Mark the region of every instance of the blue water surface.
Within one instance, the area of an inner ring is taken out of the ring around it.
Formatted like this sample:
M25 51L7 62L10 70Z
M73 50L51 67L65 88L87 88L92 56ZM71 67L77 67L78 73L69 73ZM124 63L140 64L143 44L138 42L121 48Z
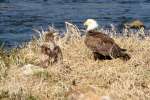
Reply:
M116 26L120 24L121 22L133 19L138 19L143 20L147 27L149 27L150 25L150 0L0 0L0 41L6 43L4 44L8 47L13 47L23 42L28 41L31 39L32 35L36 35L36 33L32 31L33 27L38 29L42 26L44 28L45 28L49 25L53 25L57 28L64 29L64 22L67 21L72 22L76 24L81 28L83 28L82 22L86 20L85 19L89 18L93 18L97 20L101 26L107 26L111 23L115 24Z

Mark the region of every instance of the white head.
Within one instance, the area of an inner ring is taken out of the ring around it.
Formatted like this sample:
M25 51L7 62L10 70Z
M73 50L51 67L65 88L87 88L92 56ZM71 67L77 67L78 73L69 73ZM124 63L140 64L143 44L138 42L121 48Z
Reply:
M99 25L98 24L96 21L97 20L92 19L88 19L84 22L84 26L88 27L87 28L86 30L88 31L92 30L97 29Z

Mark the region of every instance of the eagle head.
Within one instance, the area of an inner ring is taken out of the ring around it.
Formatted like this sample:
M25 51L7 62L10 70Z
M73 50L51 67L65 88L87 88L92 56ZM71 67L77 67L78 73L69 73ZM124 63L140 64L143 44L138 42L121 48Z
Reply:
M88 19L84 22L84 26L88 29L85 30L89 31L97 29L99 25L98 24L96 20L92 19Z

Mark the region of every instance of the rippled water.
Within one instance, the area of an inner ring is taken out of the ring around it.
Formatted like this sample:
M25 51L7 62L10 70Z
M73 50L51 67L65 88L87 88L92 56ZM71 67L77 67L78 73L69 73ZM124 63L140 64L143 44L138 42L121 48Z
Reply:
M22 42L30 40L32 35L35 34L32 30L34 28L47 27L47 25L53 25L58 28L64 28L64 21L67 21L72 22L76 24L81 28L83 28L82 24L84 20L88 18L92 18L97 19L99 23L103 26L107 26L111 23L117 25L124 21L132 19L141 19L146 25L148 28L150 25L150 0L0 0L0 41L5 42L5 44L9 47L11 47L21 43Z

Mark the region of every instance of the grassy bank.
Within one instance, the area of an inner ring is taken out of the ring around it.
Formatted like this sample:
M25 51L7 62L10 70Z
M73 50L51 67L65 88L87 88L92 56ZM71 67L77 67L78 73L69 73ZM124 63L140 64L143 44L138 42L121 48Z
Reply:
M40 71L36 72L31 75L25 75L23 67L28 64L36 64L38 60L39 49L38 44L42 42L42 33L39 39L35 38L31 41L24 47L20 49L15 49L8 53L7 53L2 50L1 49L0 56L0 100L65 100L65 94L72 85L72 82L75 81L77 85L83 86L87 86L91 85L95 87L97 94L101 96L106 95L114 98L114 100L150 100L150 38L148 37L143 40L141 40L135 37L113 37L118 45L119 44L122 48L126 48L131 56L131 60L124 62L119 59L100 61L94 61L92 57L91 51L88 50L84 43L84 36L79 38L79 31L74 25L72 29L69 25L66 30L66 34L65 37L61 38L56 34L56 42L61 48L63 55L63 64L57 64L51 65L47 68Z

